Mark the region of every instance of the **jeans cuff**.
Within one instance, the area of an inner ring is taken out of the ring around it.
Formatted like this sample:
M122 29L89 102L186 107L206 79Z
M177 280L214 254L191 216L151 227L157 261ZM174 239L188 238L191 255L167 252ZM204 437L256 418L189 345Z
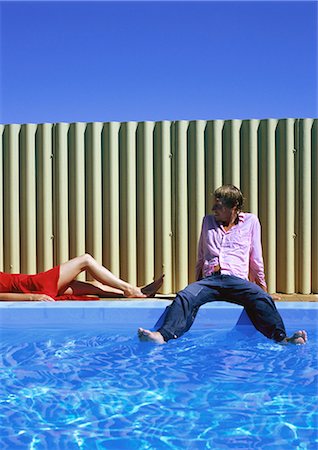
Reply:
M177 337L178 336L174 335L173 334L166 331L162 328L161 328L157 330L163 337L164 341L166 342L172 339L176 339Z
M273 333L272 338L273 339L277 342L279 342L283 341L286 337L286 333L284 331L280 330L277 330Z

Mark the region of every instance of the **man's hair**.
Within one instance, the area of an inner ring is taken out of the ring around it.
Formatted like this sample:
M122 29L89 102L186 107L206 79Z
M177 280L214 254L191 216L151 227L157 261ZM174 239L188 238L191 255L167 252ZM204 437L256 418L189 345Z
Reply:
M244 200L242 192L235 186L231 184L227 184L222 186L215 190L214 195L215 198L220 200L224 206L229 207L227 208L232 208L236 206L238 210L241 210L243 206Z

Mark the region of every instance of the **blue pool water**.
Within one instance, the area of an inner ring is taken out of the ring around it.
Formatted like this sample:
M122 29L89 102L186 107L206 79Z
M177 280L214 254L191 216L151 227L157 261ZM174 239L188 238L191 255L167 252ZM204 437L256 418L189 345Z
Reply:
M309 343L304 346L281 345L273 343L249 327L233 327L242 310L238 307L215 306L201 311L193 329L181 339L159 346L138 342L135 329L139 325L151 326L162 310L162 304L140 308L138 302L136 309L132 302L128 308L106 306L101 309L94 305L90 308L44 305L37 308L8 306L0 311L1 358L0 363L0 449L112 449L116 450L207 449L318 449L317 421L318 365L317 307L310 305L299 310L289 306L282 314L290 331L305 327L309 333Z

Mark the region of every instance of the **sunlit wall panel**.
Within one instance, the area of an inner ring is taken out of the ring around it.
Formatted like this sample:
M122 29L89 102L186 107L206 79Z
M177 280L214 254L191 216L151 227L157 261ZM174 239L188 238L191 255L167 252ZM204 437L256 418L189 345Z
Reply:
M21 262L20 247L20 186L19 153L20 139L19 141L20 125L11 125L5 128L4 133L3 164L3 220L4 234L3 238L4 256L4 271L11 273L16 273L20 271ZM27 245L25 243L21 245Z
M37 248L36 252L37 264L37 271L42 271L47 270L52 267L54 263L53 258L53 174L53 124L43 124L37 127L36 140L36 175L37 209Z
M269 291L309 293L318 291L318 194L317 119L265 119L261 120L233 120L140 122L30 124L1 126L0 165L0 236L3 243L0 250L1 269L10 272L31 272L45 270L78 254L89 252L116 274L134 284L145 284L163 272L166 276L161 293L176 292L193 280L198 241L203 216L210 213L214 190L222 184L231 183L241 188L246 198L245 209L258 215L261 221L265 267Z

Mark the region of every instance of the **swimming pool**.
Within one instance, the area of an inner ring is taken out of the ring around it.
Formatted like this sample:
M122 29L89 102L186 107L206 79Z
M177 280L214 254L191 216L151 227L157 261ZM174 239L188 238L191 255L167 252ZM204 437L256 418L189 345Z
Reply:
M206 449L316 449L318 444L317 427L317 366L318 344L317 333L318 303L291 303L278 305L289 332L305 327L309 332L309 343L304 346L280 345L270 341L248 326L234 327L242 311L241 307L218 302L201 308L193 328L182 338L161 346L138 342L136 334L137 325L152 326L168 301L151 301L118 302L8 303L0 304L1 361L0 382L1 387L0 410L0 449L113 449L117 450Z

